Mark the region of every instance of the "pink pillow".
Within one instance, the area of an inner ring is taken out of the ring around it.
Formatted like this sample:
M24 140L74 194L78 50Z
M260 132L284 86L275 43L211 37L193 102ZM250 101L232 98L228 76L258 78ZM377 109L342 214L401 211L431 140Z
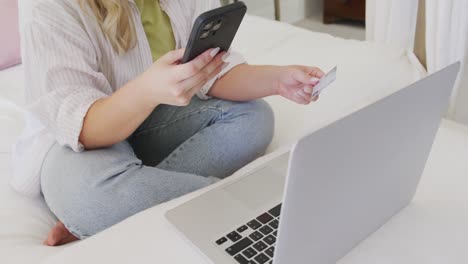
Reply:
M0 0L0 66L0 70L7 68L20 63L21 62L20 53L20 42L18 22L18 5L17 0Z

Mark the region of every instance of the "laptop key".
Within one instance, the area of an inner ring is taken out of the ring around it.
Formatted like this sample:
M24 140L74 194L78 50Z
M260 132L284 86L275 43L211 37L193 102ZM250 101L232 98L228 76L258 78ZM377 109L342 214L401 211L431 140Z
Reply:
M245 257L240 254L236 255L234 258L238 263L243 264L257 264L252 261L247 260Z
M257 250L256 252L253 248L250 247L246 249L241 253L246 257L249 258L249 259L253 257L257 254Z
M275 217L279 217L281 212L281 204L280 204L276 206L270 210L268 212Z
M251 221L247 223L247 227L248 226L254 230L258 229L261 225L258 221L254 219L254 220Z
M256 231L255 232L249 235L249 237L255 241L256 241L262 238L264 235L263 236L260 232Z
M278 220L274 220L269 223L270 227L272 227L274 229L278 229L279 223L279 221Z
M265 235L267 235L272 232L273 232L273 229L271 228L267 225L266 225L262 227L258 230Z
M269 259L270 261L270 258L264 254L262 253L260 254L254 258L256 262L257 261L259 264L263 264L266 263Z
M225 237L221 237L223 238L218 239L216 242L217 245L221 245L227 241L227 238Z
M256 243L253 246L256 250L261 252L262 251L266 248L267 248L267 246L264 242L260 241Z
M256 218L259 221L263 224L266 224L274 218L270 215L271 214L265 213L261 215Z
M236 231L240 233L241 233L248 229L249 228L245 225L244 225L240 227L236 230Z
M265 242L269 245L271 245L275 243L276 242L276 238L272 235L270 235L266 237L262 240Z
M275 247L273 246L269 248L265 251L266 254L272 258L273 258L274 253L275 249Z
M246 248L253 244L252 240L246 237L246 238L241 239L240 241L231 246L226 249L226 252L232 256L233 256L240 252Z
M233 242L235 242L242 238L242 236L240 235L235 231L232 232L227 235L227 239L228 238Z

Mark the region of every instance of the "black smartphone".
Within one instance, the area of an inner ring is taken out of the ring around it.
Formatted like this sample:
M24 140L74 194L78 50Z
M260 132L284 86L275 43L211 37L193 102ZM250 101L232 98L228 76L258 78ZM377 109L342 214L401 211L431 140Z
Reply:
M228 51L240 25L247 10L246 5L241 1L205 12L198 17L195 22L181 63L185 63L190 61L204 52L209 49L219 47L223 51Z

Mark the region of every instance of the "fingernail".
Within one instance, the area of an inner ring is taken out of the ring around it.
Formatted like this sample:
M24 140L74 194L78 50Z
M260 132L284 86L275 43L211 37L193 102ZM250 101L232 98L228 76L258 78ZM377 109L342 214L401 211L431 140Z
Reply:
M297 92L300 96L304 97L308 97L304 91L302 90L298 90Z
M316 83L321 79L314 77L313 76L310 80L310 82L315 82Z
M304 89L304 92L308 93L312 93L313 89L312 87L307 86L305 87L304 87L303 91Z
M214 57L219 53L220 49L219 47L218 47L214 49L210 52L210 56L213 57Z
M226 62L228 57L229 57L230 53L229 51L227 52L222 56L222 60L225 62Z

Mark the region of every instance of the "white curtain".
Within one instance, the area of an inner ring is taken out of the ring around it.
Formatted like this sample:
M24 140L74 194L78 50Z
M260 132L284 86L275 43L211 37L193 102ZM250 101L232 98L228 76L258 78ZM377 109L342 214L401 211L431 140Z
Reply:
M426 52L427 68L429 73L436 71L456 61L461 60L465 66L462 70L457 81L448 113L448 117L468 124L468 80L466 62L468 51L468 0L420 0L425 1L426 33ZM366 39L392 45L396 47L413 50L415 37L419 0L366 0Z
M386 43L399 48L413 50L415 35L417 18L418 4L418 0L366 0L366 39L372 41Z
M468 0L426 0L426 55L428 72L434 72L456 61L461 60L465 66L468 47ZM449 117L468 123L468 78L465 76L463 81L463 74L460 74L456 84L454 92L451 99L451 105L449 111ZM460 72L464 73L464 66Z

